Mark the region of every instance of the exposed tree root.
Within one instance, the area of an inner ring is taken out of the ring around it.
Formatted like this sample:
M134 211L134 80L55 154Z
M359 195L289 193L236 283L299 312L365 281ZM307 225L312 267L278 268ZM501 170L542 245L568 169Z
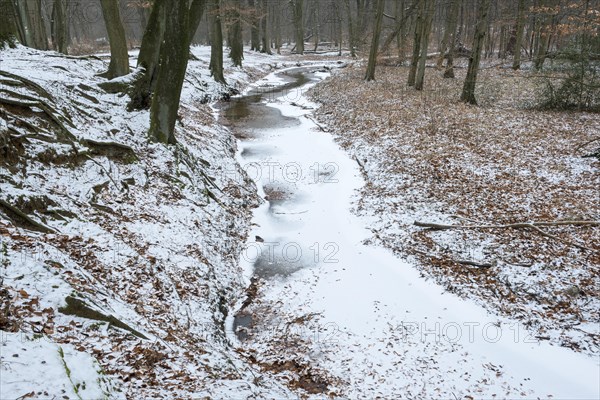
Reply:
M0 199L0 209L3 209L9 218L17 225L21 226L22 228L36 231L44 233L56 233L55 230L45 225L34 220L25 213L16 207L10 204L4 200Z

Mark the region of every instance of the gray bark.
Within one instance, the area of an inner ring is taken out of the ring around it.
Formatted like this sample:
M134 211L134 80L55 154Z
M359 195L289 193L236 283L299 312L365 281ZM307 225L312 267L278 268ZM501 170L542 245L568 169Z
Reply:
M189 7L187 1L176 1L171 3L166 16L166 27L160 53L160 65L155 93L153 97L150 115L150 127L149 136L151 140L167 144L172 144L176 143L174 131L182 88L188 63L189 43Z
M129 73L129 59L127 47L125 31L121 19L118 0L101 0L102 11L109 39L111 52L111 59L108 71L102 75L109 79L125 75Z
M425 13L423 24L423 30L421 40L421 47L416 76L415 85L415 90L421 90L423 89L426 64L428 50L429 40L435 8L435 0L426 0Z
M385 0L377 0L377 9L376 13L375 24L372 41L370 53L367 70L365 78L368 82L375 79L375 73L379 44L380 37L385 4Z
M69 36L69 26L67 16L67 4L66 0L55 0L53 5L51 25L52 39L55 50L64 54L68 54Z
M478 19L474 35L473 48L469 63L468 69L461 96L461 101L471 104L476 105L475 91L476 83L481 57L481 53L487 30L488 21L488 17L491 1L489 0L479 0Z
M226 84L223 72L223 40L221 20L219 0L209 0L209 15L208 13L211 33L211 58L209 67L214 81Z

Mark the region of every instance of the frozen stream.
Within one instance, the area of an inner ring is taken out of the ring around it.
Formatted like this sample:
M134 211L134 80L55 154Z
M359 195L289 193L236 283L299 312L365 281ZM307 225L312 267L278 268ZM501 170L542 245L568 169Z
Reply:
M254 214L254 227L242 259L248 278L254 276L266 281L266 298L278 304L282 313L301 315L319 313L320 335L306 335L311 350L302 356L347 382L347 397L426 398L464 398L468 395L478 398L600 398L600 368L598 360L541 342L529 336L524 328L509 320L491 315L475 303L462 300L422 278L414 267L383 249L361 244L369 236L368 221L355 216L351 211L357 190L364 184L357 163L309 118L313 105L302 94L329 74L324 69L290 69L269 76L248 93L234 100L221 113L238 131L241 163L255 181L261 196L267 200ZM252 315L239 314L232 323L234 329L252 326ZM238 333L243 345L252 346L252 339Z

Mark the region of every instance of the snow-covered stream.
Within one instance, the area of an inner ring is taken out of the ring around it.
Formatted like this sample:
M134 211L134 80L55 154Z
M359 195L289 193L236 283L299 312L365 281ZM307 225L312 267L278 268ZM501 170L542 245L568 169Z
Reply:
M256 183L260 195L268 200L254 212L254 227L242 259L248 278L254 276L267 281L262 295L279 305L282 312L300 315L320 314L321 335L305 335L313 350L304 357L346 382L345 395L351 397L372 396L460 398L468 395L476 397L509 397L600 398L600 365L598 361L564 348L555 347L528 335L526 329L515 322L489 314L480 306L443 292L442 288L423 279L415 268L386 250L361 244L370 236L368 221L352 214L357 190L364 185L358 164L311 120L310 113L315 106L303 94L329 74L319 67L310 69L292 69L270 75L224 110L222 115L235 125L239 138L239 160ZM252 316L242 315L236 320L230 316L230 329L247 328L252 325ZM251 338L240 346L253 346Z

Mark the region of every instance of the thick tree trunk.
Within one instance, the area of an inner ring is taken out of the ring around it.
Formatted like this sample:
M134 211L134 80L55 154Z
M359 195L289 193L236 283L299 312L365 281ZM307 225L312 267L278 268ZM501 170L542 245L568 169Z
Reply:
M206 8L207 4L207 0L193 0L190 7L189 28L189 34L188 39L190 44L192 43L197 30L200 23L204 15Z
M69 26L67 16L67 0L55 0L53 5L52 12L51 28L52 36L52 40L55 50L64 54L68 54L68 48L70 35L69 34Z
M444 78L454 78L454 53L456 48L457 38L457 30L458 18L461 6L462 0L453 0L452 4L451 13L451 19L448 27L450 31L450 36L448 46L448 50L446 55L447 59L446 67L444 73Z
M230 27L229 36L230 53L229 55L235 66L242 67L243 53L243 45L242 30L240 10L240 0L233 0L232 5L233 9L232 12L232 16L233 20Z
M271 43L269 35L269 28L268 24L269 20L268 3L269 0L261 0L261 16L260 20L261 38L261 52L263 53L272 54L271 49Z
M146 70L142 78L136 82L135 86L130 94L131 100L128 105L128 110L134 110L145 109L149 107L152 94L156 85L161 46L166 28L166 0L155 0L146 28L143 38L137 64Z
M182 88L188 63L189 43L189 9L187 1L175 1L170 4L166 17L166 29L164 35L164 40L160 52L160 64L156 89L152 102L150 117L150 127L149 136L152 141L172 144L176 143L174 131Z
M35 0L33 3L33 12L30 13L31 19L31 24L33 28L34 34L34 38L35 48L42 50L49 50L49 44L47 32L46 27L46 23L43 12L42 7L42 0Z
M435 8L435 0L426 0L426 12L423 25L423 31L421 41L421 47L420 54L416 76L415 85L415 90L421 90L423 89L426 64L428 50L429 40Z
M303 9L303 0L293 0L293 15L295 31L296 49L296 54L304 54L304 32Z
M385 0L377 0L377 7L375 20L375 24L372 41L369 59L365 78L368 82L375 79L375 72L380 38L385 4Z
M209 15L211 35L211 59L209 67L213 78L216 82L226 84L223 71L223 40L219 0L209 0Z
M107 31L109 38L111 53L111 59L108 71L102 75L109 79L125 75L129 73L129 61L125 31L122 22L119 9L119 4L118 0L101 0L102 10Z
M15 18L15 13L11 3L12 0L0 0L0 51L7 47L14 48L16 43L17 37L17 28Z
M523 32L525 28L525 0L519 0L519 9L517 17L517 29L515 41L515 47L513 51L514 56L513 61L513 69L518 70L521 66L521 49L523 46Z
M34 47L34 42L33 29L31 25L27 1L16 1L12 0L13 8L15 14L15 18L18 34L19 41L25 46Z
M479 0L478 19L474 35L473 48L469 63L468 69L461 96L461 101L471 104L476 105L475 91L476 83L481 57L481 53L487 30L489 9L490 9L491 0Z

